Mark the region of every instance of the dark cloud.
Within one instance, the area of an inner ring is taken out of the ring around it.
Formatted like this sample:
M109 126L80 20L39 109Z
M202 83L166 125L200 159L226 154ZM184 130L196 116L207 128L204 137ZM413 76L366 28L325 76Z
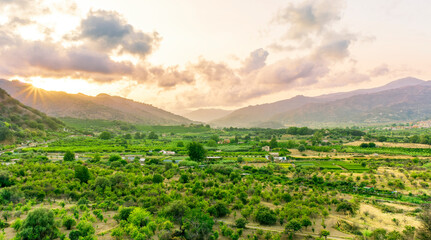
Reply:
M243 72L245 73L249 73L253 71L261 68L265 66L266 64L266 60L269 54L267 51L261 48L250 53L250 56L246 59L245 59L243 68L242 69Z
M342 1L338 0L309 0L307 1L302 1L296 4L291 3L279 12L275 20L279 23L287 25L288 28L287 33L288 38L297 39L307 37L313 34L318 34L323 32L334 22L339 20L341 16L341 10L343 6Z
M356 40L356 36L352 34L346 33L336 33L332 32L324 35L322 42L315 51L315 55L320 58L324 58L330 60L339 60L344 59L350 55L349 48L352 43Z
M58 44L47 41L27 41L15 36L13 42L8 42L0 47L0 53L1 55L0 62L3 67L3 74L12 73L15 75L27 76L42 75L50 77L52 75L67 77L71 74L85 75L89 76L91 73L105 75L112 74L116 76L123 74L132 74L133 70L133 65L128 62L115 62L105 53L96 51L83 47L77 47L65 48ZM109 78L93 78L96 80L102 81ZM5 37L0 32L0 39Z
M119 47L121 53L127 53L139 56L143 58L147 56L158 44L160 39L157 33L148 34L140 31L135 30L133 26L127 23L117 12L107 11L93 11L88 14L87 18L83 19L75 37L76 40L84 39L89 40L89 43L94 45L102 50L109 51Z

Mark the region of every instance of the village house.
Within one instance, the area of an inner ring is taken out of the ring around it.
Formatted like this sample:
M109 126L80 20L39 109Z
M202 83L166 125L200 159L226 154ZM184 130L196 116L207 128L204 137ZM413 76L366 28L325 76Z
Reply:
M263 148L262 146L262 151L270 152L268 151L270 151L270 147L268 146L264 146Z
M174 151L170 151L162 150L158 153L162 153L164 155L175 155L175 152Z

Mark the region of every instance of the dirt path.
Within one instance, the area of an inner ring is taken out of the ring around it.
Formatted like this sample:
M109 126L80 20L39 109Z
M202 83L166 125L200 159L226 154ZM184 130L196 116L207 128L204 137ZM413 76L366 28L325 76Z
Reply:
M268 228L260 226L252 225L249 224L245 226L247 227L245 228L257 230L261 229L261 230L279 233L284 233L284 230L280 229L272 228ZM320 235L312 232L303 231L295 233L295 235L300 236L307 236L320 237ZM352 237L348 236L328 236L327 239L340 240L345 240L352 239ZM221 219L220 219L216 221L222 222L228 225L232 226L235 224L232 222Z

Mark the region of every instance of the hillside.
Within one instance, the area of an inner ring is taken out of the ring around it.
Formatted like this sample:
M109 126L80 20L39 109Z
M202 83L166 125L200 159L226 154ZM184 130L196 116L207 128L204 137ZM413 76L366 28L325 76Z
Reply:
M217 119L224 117L233 111L228 110L218 109L199 109L194 111L184 114L185 117L194 121L203 122L210 122Z
M313 97L297 96L290 99L280 101L266 104L245 107L234 111L225 117L211 121L212 124L217 126L256 127L271 127L275 128L284 126L284 124L309 125L319 125L329 123L335 123L344 122L342 124L357 123L358 116L356 118L357 111L354 106L344 105L338 106L337 100L347 99L355 96L378 93L390 90L413 86L425 85L429 82L415 78L409 77L408 78L398 79L380 87L365 89L354 90L354 91L329 94ZM386 122L385 118L368 119L361 116L361 119L367 123L369 122L378 123L379 121ZM319 111L319 106L327 106L326 111ZM379 99L375 99L376 104L380 104ZM310 117L305 117L305 115L310 115ZM421 119L418 115L416 119ZM309 114L307 111L311 111Z
M0 142L7 140L12 140L15 138L22 138L39 135L40 136L45 135L45 130L57 130L65 125L57 119L48 116L33 108L26 106L10 96L6 91L0 88Z
M375 93L387 90L395 89L403 87L412 86L418 85L426 83L426 81L411 77L405 77L407 78L398 79L380 87L373 88L367 89L360 89L348 92L344 92L329 94L322 95L317 97L317 98L325 100L336 100L351 97L357 95L364 94L368 94Z
M278 127L279 123L275 125L267 122L270 121L271 117L277 114L295 109L309 103L318 102L318 100L310 97L301 96L297 96L293 98L272 103L252 106L250 106L236 110L228 115L222 118L216 120L210 123L219 126L249 127L261 126L259 127Z
M0 80L0 87L4 88L10 95L27 105L46 113L51 116L60 117L67 117L83 119L92 119L119 120L133 123L157 125L175 125L191 123L191 121L185 118L160 109L150 105L119 97L112 96L105 94L101 94L95 97L89 96L82 94L69 94L64 92L50 91L35 88L31 85L17 81Z
M285 125L295 125L297 124L314 126L323 125L335 126L341 124L345 125L354 124L371 124L418 120L431 117L431 84L421 84L421 85L398 88L370 94L362 94L347 98L319 104L309 104L297 109L274 116L272 120L276 120Z

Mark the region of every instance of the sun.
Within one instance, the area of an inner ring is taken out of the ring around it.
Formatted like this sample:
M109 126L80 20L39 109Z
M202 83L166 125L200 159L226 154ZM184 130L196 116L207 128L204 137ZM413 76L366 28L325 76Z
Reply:
M63 78L59 79L50 78L34 77L30 77L28 81L27 82L32 84L34 87L43 89L49 91L61 91L74 94L82 92L87 86L88 88L88 83L86 80L78 79Z

